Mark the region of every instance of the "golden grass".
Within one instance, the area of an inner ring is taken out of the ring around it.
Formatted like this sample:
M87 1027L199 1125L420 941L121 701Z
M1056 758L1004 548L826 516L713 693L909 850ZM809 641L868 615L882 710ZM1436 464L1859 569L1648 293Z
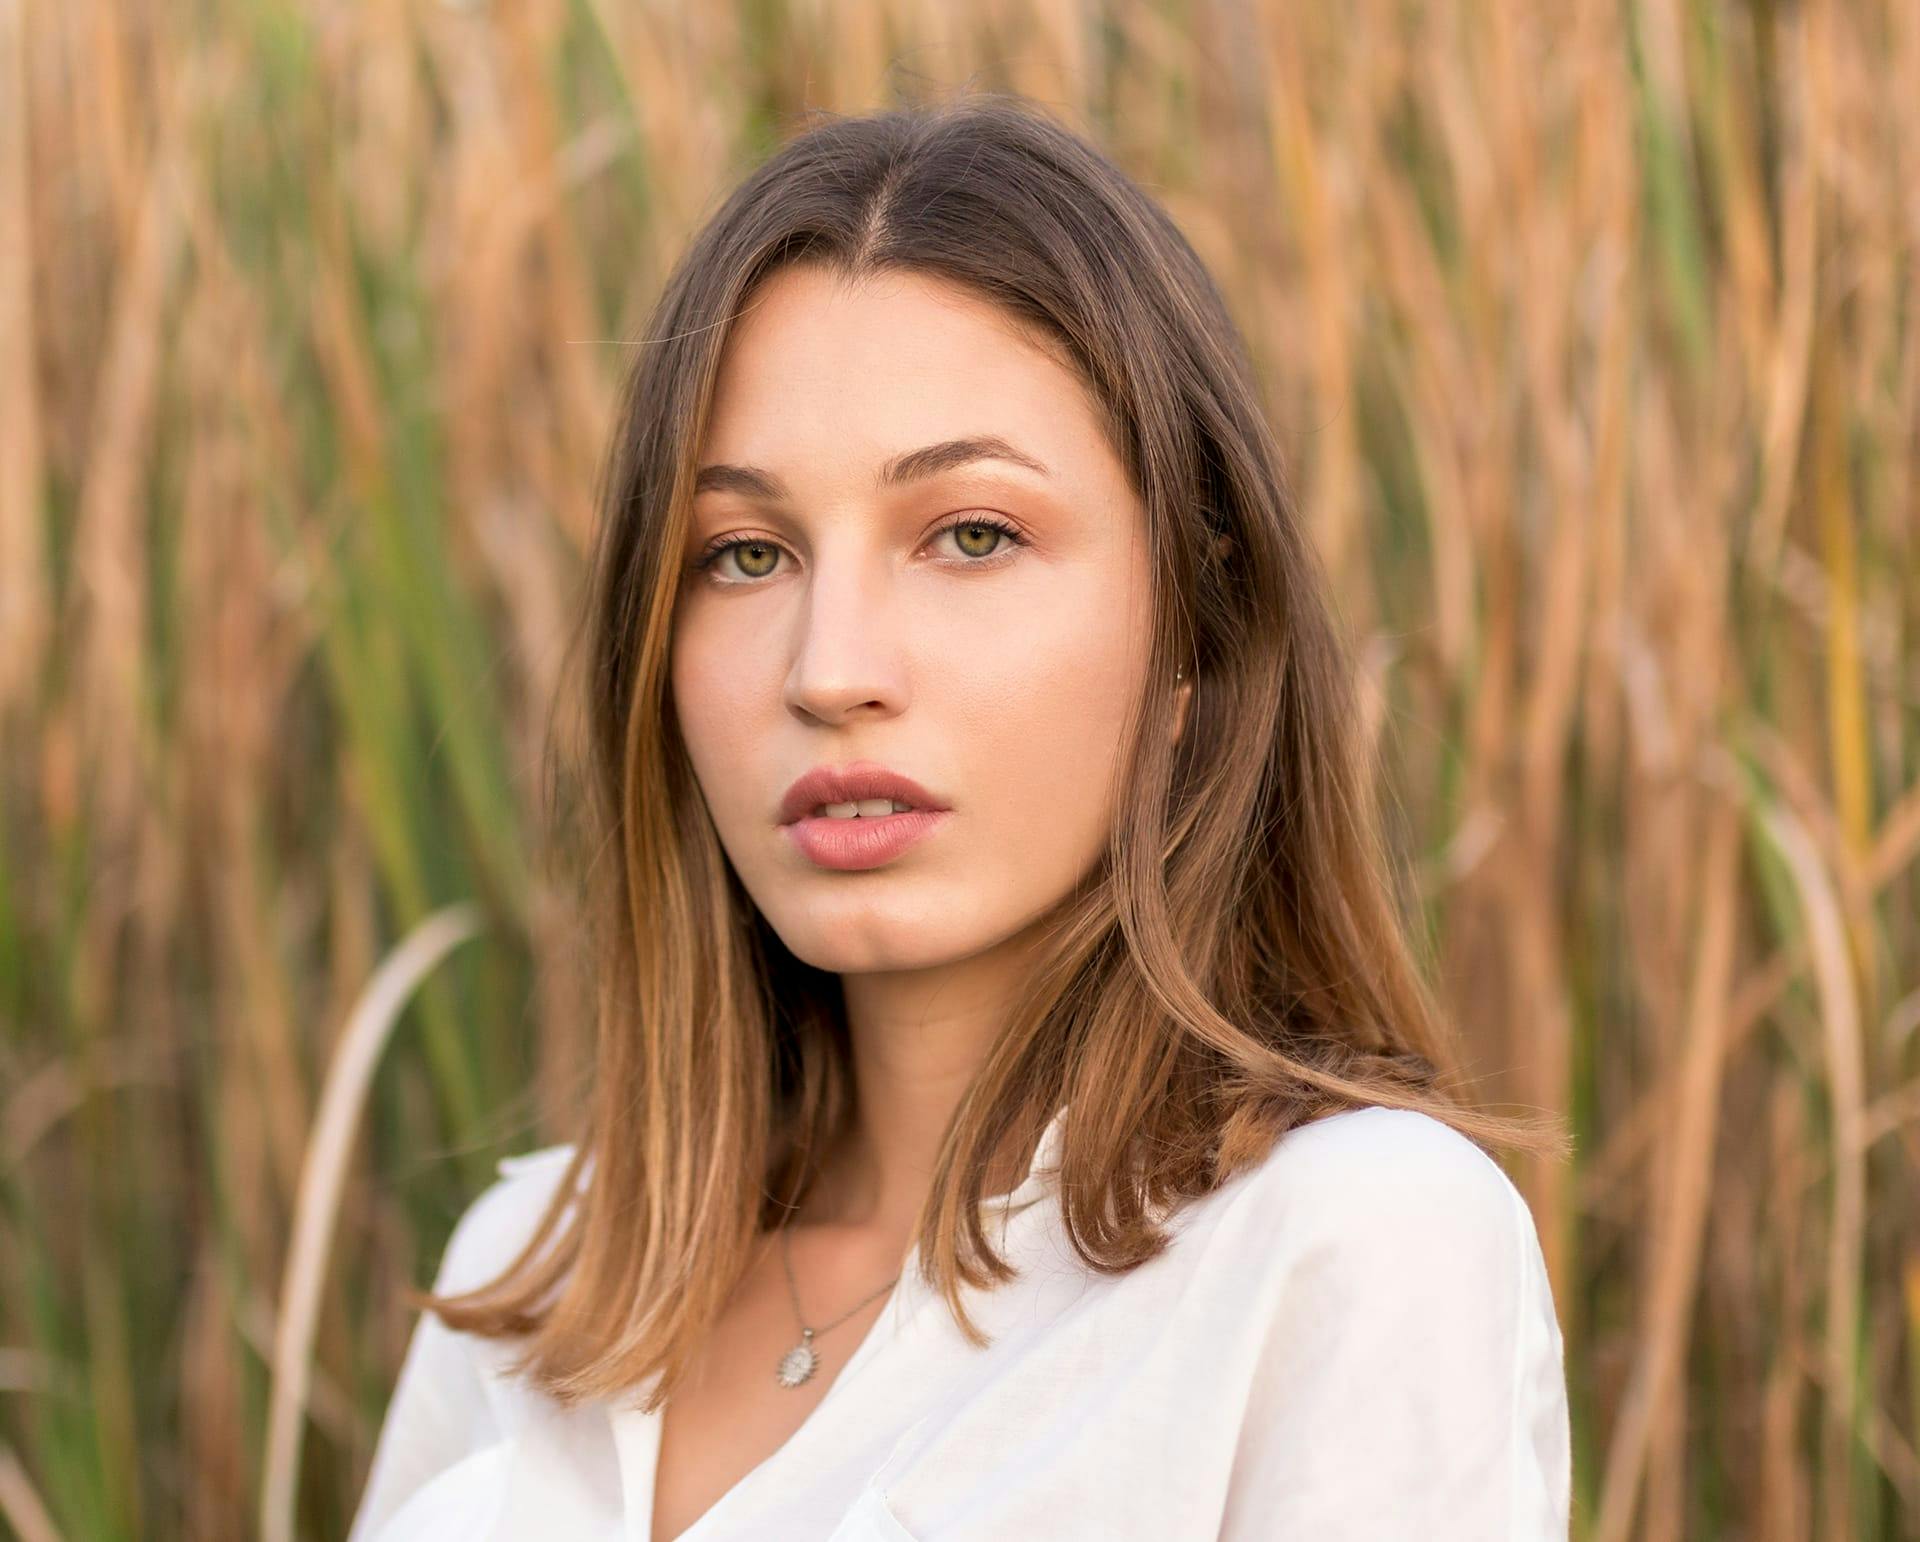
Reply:
M1538 1219L1567 1329L1578 1537L1920 1537L1920 713L1920 218L1920 13L1898 0L1524 4L776 3L748 8L539 0L339 7L301 0L169 6L0 1L0 1515L23 1537L340 1535L411 1323L397 1288L430 1272L454 1216L507 1150L560 1137L585 1064L591 1010L542 770L547 733L578 734L557 679L617 382L665 269L718 194L814 105L850 112L970 84L1030 93L1100 140L1162 198L1224 283L1265 376L1307 518L1357 634L1443 984L1495 1097L1567 1112L1581 1151L1571 1170L1515 1170ZM449 956L377 1036L354 1006L405 937L467 903L489 942Z
M428 917L405 938L377 972L353 1010L330 1062L309 1141L293 1221L272 1358L273 1378L267 1432L260 1533L264 1542L292 1542L298 1477L297 1463L307 1412L314 1334L321 1297L330 1277L329 1250L368 1090L397 1020L419 984L451 948L479 931L479 913L469 906L454 906Z

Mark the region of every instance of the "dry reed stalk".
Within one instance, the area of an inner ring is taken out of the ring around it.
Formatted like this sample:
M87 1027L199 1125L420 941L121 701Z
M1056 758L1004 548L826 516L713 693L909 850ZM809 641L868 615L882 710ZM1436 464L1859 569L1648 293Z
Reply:
M1777 804L1762 811L1763 826L1788 866L1804 909L1819 1003L1831 1109L1832 1204L1825 1283L1826 1334L1820 1363L1827 1389L1821 1429L1821 1534L1843 1538L1852 1534L1853 1497L1850 1452L1856 1405L1855 1337L1857 1332L1864 1246L1866 1176L1863 1125L1864 1094L1862 1046L1852 961L1838 897L1804 826L1786 809Z
M1685 1383L1682 1379L1705 1239L1724 1064L1726 1019L1736 939L1736 891L1741 821L1731 802L1722 802L1709 811L1703 860L1706 882L1689 994L1685 1038L1675 1052L1678 1094L1671 1115L1668 1164L1661 1177L1667 1198L1657 1217L1651 1250L1654 1268L1637 1327L1633 1370L1611 1438L1599 1514L1592 1534L1597 1542L1621 1542L1633 1532L1635 1503L1658 1423L1676 1431L1685 1424ZM1670 1511L1648 1534L1678 1535L1677 1519Z
M45 546L39 514L44 476L39 394L34 370L32 269L35 229L32 215L29 151L31 93L23 0L0 0L0 338L23 339L20 346L0 348L0 726L25 720L29 686L40 678L52 626L52 602L44 576Z
M77 1534L245 1531L261 1454L243 1413L262 1283L280 1279L327 1040L404 916L423 914L546 833L537 779L610 391L658 280L720 188L811 104L852 112L965 80L1028 91L1101 138L1162 197L1228 288L1268 382L1300 496L1367 663L1366 733L1396 759L1449 998L1477 1051L1528 1100L1578 1111L1583 1160L1562 1189L1522 1174L1548 1249L1575 1382L1576 1535L1604 1495L1631 1492L1649 1537L1711 1517L1727 1536L1886 1535L1913 1500L1920 1308L1912 1200L1919 1183L1920 789L1912 784L1920 263L1912 220L1920 24L1909 5L1730 7L1690 0L1501 11L1468 4L1123 8L1044 4L709 7L332 8L301 0L229 12L0 0L0 1077L0 1181L25 1220L5 1223L0 1333L93 1403L83 1427L38 1393L0 1403L1 1434L50 1511ZM443 1141L483 1165L518 1007L452 1026L436 980L419 1058L405 1045L379 1088L385 1150ZM564 891L517 875L495 882L537 967L534 1084L563 1123L590 1041L591 983L563 975L576 930ZM368 1384L369 1321L397 1323L389 1286L324 1294L307 1329L314 1388ZM1726 897L1694 768L1726 755L1801 844L1751 815L1752 879ZM316 1514L347 1504L370 1411L314 1392ZM1719 1008L1718 1150L1706 1159L1699 1029L1709 924L1737 937ZM423 563L389 570L367 534L399 506L429 534ZM506 791L491 805L445 795L478 745ZM140 1237L175 1236L223 1288L171 1278ZM382 1216L382 1279L413 1257L399 1213ZM478 649L435 654L470 602Z
M4 1515L20 1542L59 1542L60 1534L44 1502L40 1497L11 1445L0 1441L0 1515Z
M381 965L352 1011L326 1076L302 1174L282 1290L272 1358L272 1376L259 1528L264 1542L292 1542L299 1451L312 1372L311 1351L342 1189L367 1091L394 1024L418 985L453 947L481 931L481 915L470 906L458 905L433 913L411 930Z

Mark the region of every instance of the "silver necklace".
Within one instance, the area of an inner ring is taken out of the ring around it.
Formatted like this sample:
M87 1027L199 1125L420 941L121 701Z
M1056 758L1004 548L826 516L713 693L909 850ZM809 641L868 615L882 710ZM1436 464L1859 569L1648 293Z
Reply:
M783 1387L797 1387L809 1379L818 1367L818 1357L811 1344L817 1333L824 1333L844 1321L898 1281L899 1274L831 1322L818 1328L805 1325L790 1257L790 1227L782 1225L781 1230L783 1260L797 1319L801 1324L802 1341L782 1355L775 1377Z

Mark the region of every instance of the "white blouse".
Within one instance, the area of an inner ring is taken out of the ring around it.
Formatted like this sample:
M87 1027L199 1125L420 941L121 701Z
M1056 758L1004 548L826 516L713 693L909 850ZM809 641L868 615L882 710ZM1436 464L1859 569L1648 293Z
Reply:
M1344 1111L1288 1132L1261 1163L1168 1219L1173 1246L1119 1278L1087 1271L1064 1240L1052 1187L1064 1107L1047 1127L1023 1184L986 1202L992 1231L1021 1277L965 1298L991 1346L972 1348L917 1273L915 1245L883 1310L801 1426L683 1533L686 1542L1071 1542L1075 1539L1562 1542L1569 1536L1570 1446L1562 1337L1536 1231L1526 1204L1498 1164L1453 1128L1423 1113L1372 1107ZM453 1332L425 1313L405 1355L349 1542L479 1542L488 1539L648 1542L661 1419L607 1402L567 1409L499 1370L512 1346ZM527 1237L572 1151L561 1145L499 1163L502 1176L461 1217L434 1286L456 1292L491 1279Z

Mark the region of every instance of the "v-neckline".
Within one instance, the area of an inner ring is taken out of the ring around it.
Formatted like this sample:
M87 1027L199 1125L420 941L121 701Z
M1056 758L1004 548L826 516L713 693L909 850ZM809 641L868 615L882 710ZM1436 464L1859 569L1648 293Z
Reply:
M896 1328L931 1299L917 1275L921 1245L915 1239L883 1307L813 1408L789 1436L731 1485L676 1538L674 1542L704 1542L708 1531L744 1502L743 1496L760 1485L771 1468L816 1432L825 1413L850 1377L878 1351L884 1328ZM607 1410L621 1479L625 1542L653 1542L653 1516L665 1407L648 1412L623 1404ZM991 1211L1010 1211L1046 1183L1050 1163L1056 1163L1067 1105L1061 1104L1041 1133L1024 1179L1008 1192L984 1198L981 1205Z
M851 1354L834 1374L825 1391L796 1428L753 1467L740 1477L675 1538L675 1542L699 1542L724 1513L737 1507L746 1491L757 1486L766 1470L808 1438L849 1377L877 1351L882 1328L901 1315L905 1288L920 1256L916 1241L883 1305ZM653 1513L664 1427L664 1407L648 1412L626 1406L612 1408L609 1415L622 1483L626 1542L653 1542Z

